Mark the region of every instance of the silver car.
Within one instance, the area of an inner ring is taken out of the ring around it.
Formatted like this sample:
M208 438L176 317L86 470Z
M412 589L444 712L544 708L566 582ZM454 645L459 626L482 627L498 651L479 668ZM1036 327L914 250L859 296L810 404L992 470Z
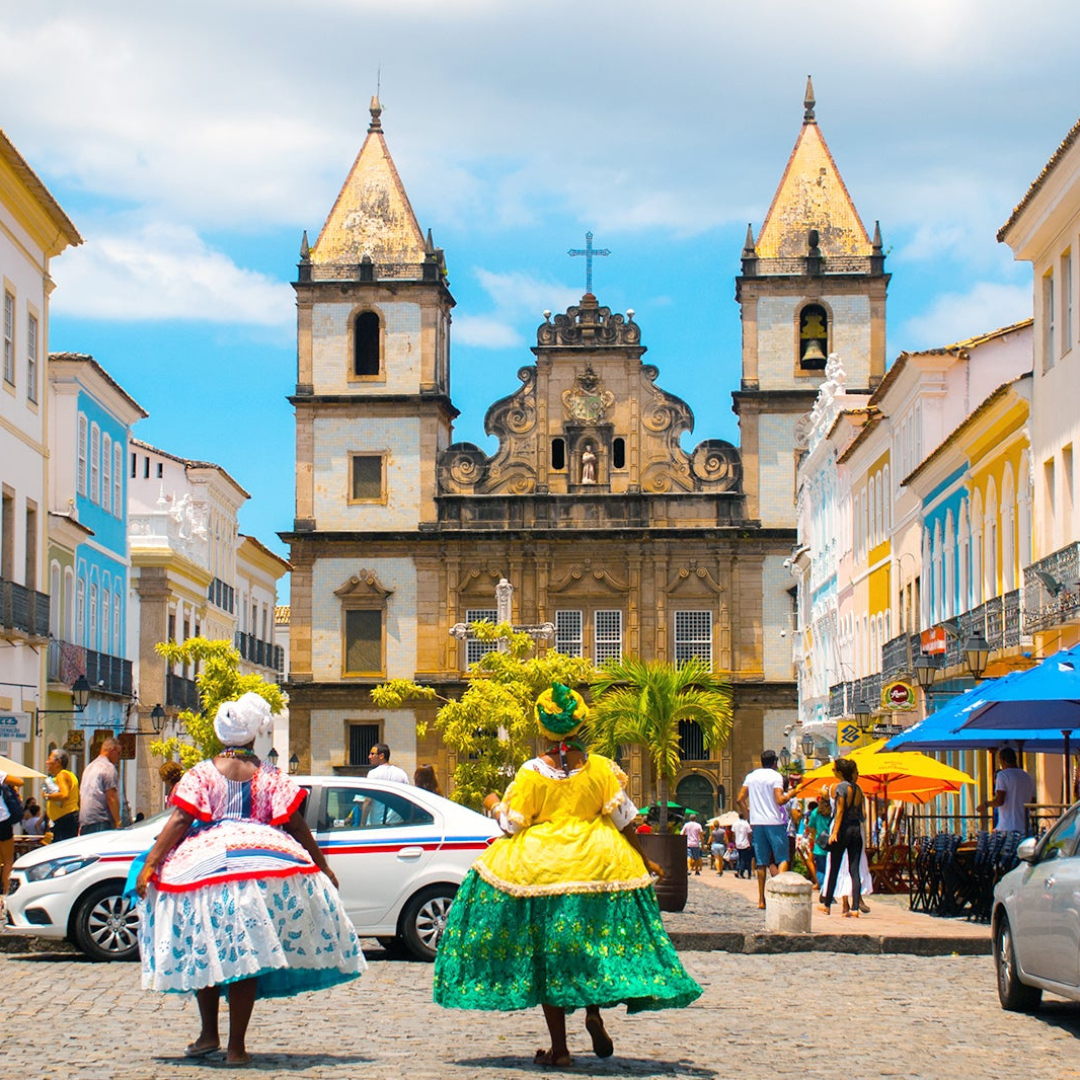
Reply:
M1021 864L1002 878L995 890L992 924L998 995L1003 1008L1014 1011L1033 1011L1039 1007L1043 991L1080 1002L1080 803L1073 806L1041 840L1027 839L1021 842L1016 852Z
M399 944L413 957L431 961L455 892L475 858L501 833L492 820L430 792L408 785L355 777L321 776L295 778L309 793L303 814L338 878L341 899L360 936L378 938L387 948ZM123 892L132 859L151 847L169 816L169 811L127 829L94 833L35 849L14 862L6 914L11 930L48 939L69 939L94 960L125 960L137 957L137 911Z

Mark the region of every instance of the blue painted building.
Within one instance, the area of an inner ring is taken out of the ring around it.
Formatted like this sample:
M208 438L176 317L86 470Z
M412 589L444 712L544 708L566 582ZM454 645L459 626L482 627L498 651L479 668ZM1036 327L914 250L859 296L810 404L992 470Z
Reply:
M61 708L70 703L70 686L81 673L91 686L90 701L83 713L67 718L60 716L55 741L73 727L82 728L88 744L105 732L121 732L134 695L127 617L130 560L127 531L127 486L131 426L147 414L90 355L58 352L49 357L51 461L52 465L49 574L53 605L49 665L50 708ZM87 745L87 761L96 751Z

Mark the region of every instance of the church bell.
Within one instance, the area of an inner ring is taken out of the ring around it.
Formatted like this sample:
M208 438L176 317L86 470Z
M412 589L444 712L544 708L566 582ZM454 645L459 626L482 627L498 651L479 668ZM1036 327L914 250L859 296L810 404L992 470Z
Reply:
M803 352L802 359L803 363L815 363L824 364L827 358L822 348L821 339L815 338L811 338L808 342Z

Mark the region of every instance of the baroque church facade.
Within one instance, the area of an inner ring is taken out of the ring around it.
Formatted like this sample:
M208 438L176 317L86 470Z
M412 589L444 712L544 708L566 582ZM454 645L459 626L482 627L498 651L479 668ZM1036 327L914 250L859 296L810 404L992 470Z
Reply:
M291 548L290 740L305 772L362 771L372 742L387 741L403 768L432 762L445 786L456 764L430 725L421 739L416 725L435 711L428 702L389 712L375 708L367 690L388 678L413 678L453 697L466 685L468 668L486 646L461 634L461 625L508 611L517 626L554 625L553 647L599 661L624 654L675 661L698 655L731 678L735 721L729 744L711 756L687 729L675 797L710 813L728 804L762 749L784 745L799 717L791 648L795 585L788 569L795 539L795 469L828 353L843 352L851 384L874 387L883 375L885 294L880 237L868 238L816 124L809 83L802 130L757 241L749 229L736 291L743 322L742 381L733 396L742 447L707 438L687 453L679 440L694 427L690 405L664 390L659 368L644 361L644 332L631 311L614 313L589 292L562 314L545 313L517 387L488 408L484 433L499 440L494 454L455 438L450 390L452 300L444 255L420 228L387 147L377 98L365 142L314 245L303 240L297 283L296 513L293 529L283 535ZM648 797L652 781L636 750L628 762L633 797Z

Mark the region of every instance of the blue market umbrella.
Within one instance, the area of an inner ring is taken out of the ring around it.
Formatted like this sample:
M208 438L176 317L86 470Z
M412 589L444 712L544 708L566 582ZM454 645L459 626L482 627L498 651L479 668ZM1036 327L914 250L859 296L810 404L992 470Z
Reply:
M890 739L885 746L885 750L961 750L994 749L1006 744L1016 744L1017 748L1033 753L1063 753L1065 748L1064 737L1057 731L1052 732L1041 728L1021 727L997 730L963 726L976 710L989 703L989 692L992 688L998 692L1027 672L1011 672L996 681L981 684L955 697L923 720Z
M978 688L983 699L972 709L961 725L962 729L989 730L1000 732L1017 729L1068 732L1080 728L1080 645L1048 658L1035 667L1007 678L987 682Z

